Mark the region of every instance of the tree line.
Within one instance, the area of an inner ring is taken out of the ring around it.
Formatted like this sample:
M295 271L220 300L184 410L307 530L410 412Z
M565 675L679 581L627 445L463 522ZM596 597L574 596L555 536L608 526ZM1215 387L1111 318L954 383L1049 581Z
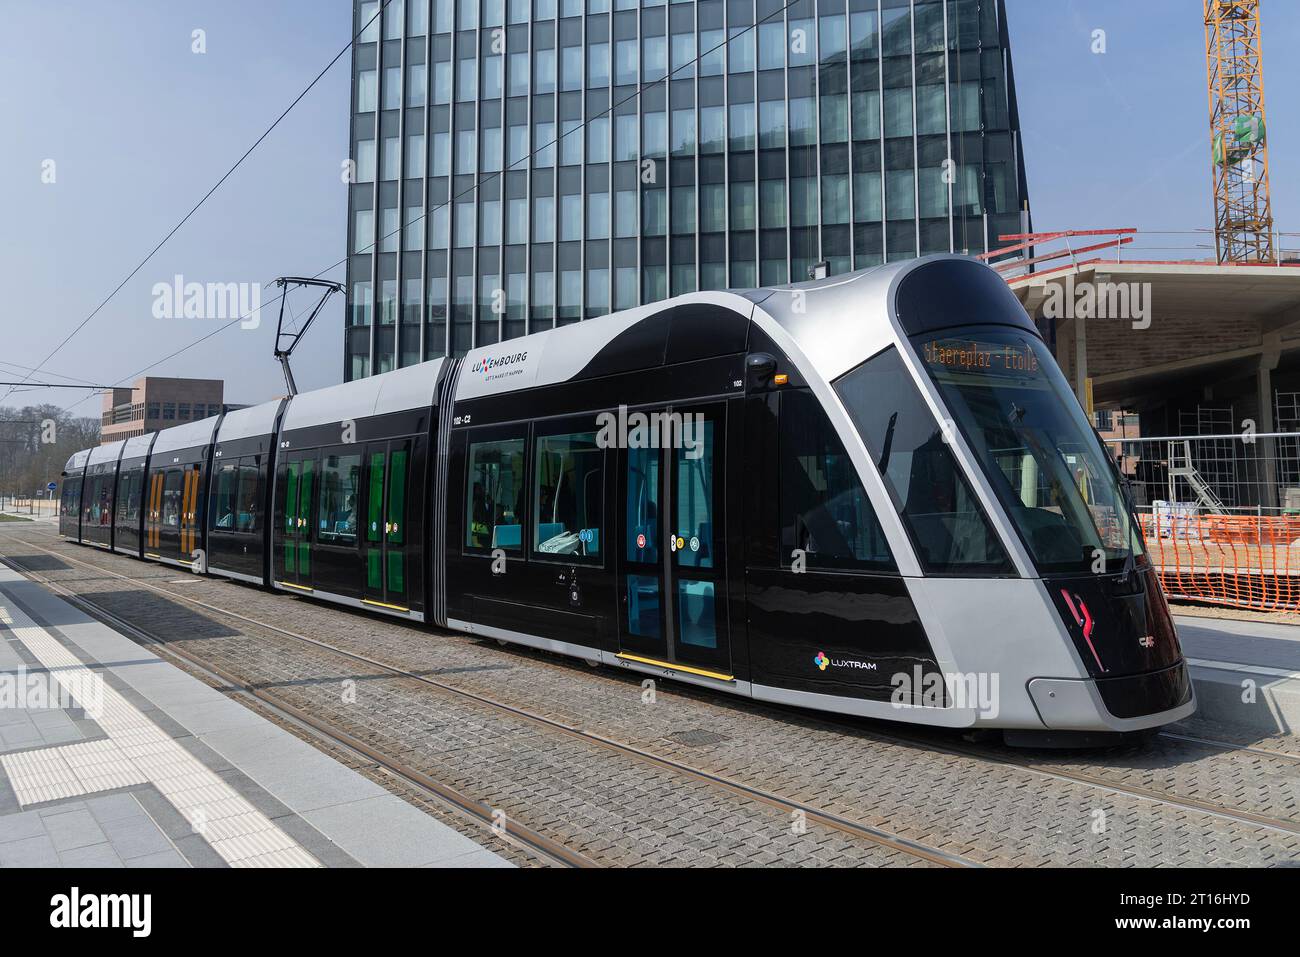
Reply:
M36 405L19 408L0 407L0 495L27 498L39 490L44 495L47 482L59 480L67 459L78 450L97 446L100 441L100 420L95 417L76 417L55 405Z

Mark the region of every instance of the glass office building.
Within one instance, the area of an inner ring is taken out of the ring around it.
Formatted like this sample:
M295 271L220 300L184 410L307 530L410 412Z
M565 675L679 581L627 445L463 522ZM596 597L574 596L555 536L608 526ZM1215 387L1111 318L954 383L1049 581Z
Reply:
M801 280L822 260L833 274L931 252L981 252L1027 224L1027 201L1003 0L521 0L391 0L354 46L353 63L345 377L352 379L699 289L739 288ZM359 30L381 9L379 0L356 0L354 29Z

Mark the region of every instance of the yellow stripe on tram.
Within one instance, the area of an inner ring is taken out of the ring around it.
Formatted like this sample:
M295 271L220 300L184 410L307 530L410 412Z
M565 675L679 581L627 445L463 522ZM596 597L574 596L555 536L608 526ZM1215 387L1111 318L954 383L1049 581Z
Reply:
M672 670L710 678L723 681L734 681L734 675L721 673L670 662L624 653L620 653L616 655L620 659L628 660Z
M362 599L363 604L371 605L388 609L404 612L408 612L411 610L407 607L381 602L369 599Z

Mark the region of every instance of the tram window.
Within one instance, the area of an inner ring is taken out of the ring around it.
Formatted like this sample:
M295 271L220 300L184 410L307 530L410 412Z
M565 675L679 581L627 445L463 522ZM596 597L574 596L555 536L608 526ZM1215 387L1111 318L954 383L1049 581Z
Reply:
M76 518L79 511L79 498L82 478L65 480L61 494L61 515L65 517Z
M475 442L469 443L465 525L466 531L465 546L471 549L502 549L508 553L521 553L523 546L522 537L524 502L525 439L521 438Z
M119 480L118 496L116 506L116 516L118 524L138 522L140 505L139 499L141 482L143 475L143 469L133 469L122 474Z
M327 453L323 456L317 521L318 525L317 542L350 547L356 545L357 525L357 509L361 467L361 454L344 455Z
M780 456L782 472L780 481L781 561L788 564L795 549L803 550L807 567L817 567L893 571L896 567L884 535L858 473L818 400L806 389L784 392L781 397Z
M539 436L534 444L532 551L541 557L564 556L566 560L585 559L597 562L601 559L603 515L604 450L597 445L595 431Z
M236 502L236 529L242 532L254 532L259 528L258 513L258 491L260 479L260 455L241 457L239 464L239 481Z
M169 469L165 474L162 496L161 513L161 524L166 527L179 527L180 523L183 504L183 492L185 469Z
M677 560L681 567L712 568L714 564L713 509L714 498L713 479L715 472L713 433L713 422L701 418L695 440L699 444L695 449L679 448L675 451L676 509L673 531L685 542L691 542L691 547L678 549Z
M129 472L121 472L118 482L117 498L115 506L115 521L120 525L128 520L128 513L131 494L131 484L135 473Z
M83 495L83 524L97 526L106 526L110 524L111 508L111 478L102 475L98 475L91 478L88 484L87 494Z
M922 565L929 572L943 574L1006 574L1012 570L1008 559L935 419L893 346L841 377L834 386L884 479L887 488L908 529Z
M217 493L215 503L215 528L222 530L233 530L236 524L235 507L235 494L238 482L238 462L231 462L222 466L217 475Z

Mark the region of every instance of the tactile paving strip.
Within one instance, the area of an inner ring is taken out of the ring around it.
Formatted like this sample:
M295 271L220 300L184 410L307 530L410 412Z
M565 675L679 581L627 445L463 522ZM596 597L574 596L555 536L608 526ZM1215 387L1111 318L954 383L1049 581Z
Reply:
M320 867L316 859L91 670L20 609L0 604L0 621L73 696L97 683L96 697L102 695L102 706L95 717L108 738L0 756L0 763L20 803L24 806L146 783L152 784L231 867Z

